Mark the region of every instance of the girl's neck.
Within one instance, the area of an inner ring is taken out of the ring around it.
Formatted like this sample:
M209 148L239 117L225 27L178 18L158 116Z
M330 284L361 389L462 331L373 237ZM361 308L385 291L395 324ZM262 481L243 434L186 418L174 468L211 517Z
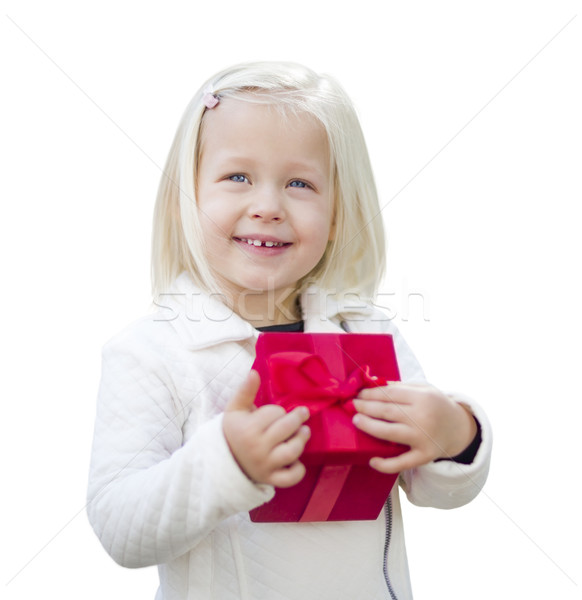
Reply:
M240 294L232 300L233 309L240 317L252 324L255 328L273 325L278 325L296 322L302 319L299 301L299 295L297 289L293 288L288 289L272 291L268 293L252 293Z

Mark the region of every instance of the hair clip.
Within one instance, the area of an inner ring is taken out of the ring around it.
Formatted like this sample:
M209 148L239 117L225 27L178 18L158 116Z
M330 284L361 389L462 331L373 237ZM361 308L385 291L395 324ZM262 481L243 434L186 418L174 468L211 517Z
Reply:
M211 109L217 106L219 102L219 97L213 93L212 94L211 88L207 87L204 91L202 99L203 104L209 109Z

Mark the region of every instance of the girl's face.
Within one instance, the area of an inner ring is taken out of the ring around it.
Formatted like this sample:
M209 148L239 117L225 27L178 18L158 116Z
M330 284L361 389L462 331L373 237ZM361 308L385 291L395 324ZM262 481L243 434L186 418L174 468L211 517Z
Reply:
M296 287L297 282L314 268L322 257L332 234L333 206L333 191L330 182L330 159L325 129L313 118L306 114L283 116L273 107L231 98L221 100L217 107L206 112L202 134L197 189L199 214L204 233L208 262L239 315L257 325L294 320L294 316L277 311L279 301Z

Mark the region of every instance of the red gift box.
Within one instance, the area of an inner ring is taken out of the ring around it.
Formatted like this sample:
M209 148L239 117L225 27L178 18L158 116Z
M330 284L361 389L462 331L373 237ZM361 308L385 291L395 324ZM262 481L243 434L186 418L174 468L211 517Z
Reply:
M252 367L261 376L261 385L255 400L257 406L272 403L282 405L288 412L297 406L307 406L310 411L311 436L300 459L306 467L306 476L291 488L276 488L275 498L249 512L253 522L296 522L377 519L396 479L397 474L384 474L372 469L367 462L374 456L387 457L396 456L407 450L407 446L377 439L355 428L351 421L355 410L351 401L362 388L379 386L400 379L392 337L386 334L260 333L256 347L256 359Z

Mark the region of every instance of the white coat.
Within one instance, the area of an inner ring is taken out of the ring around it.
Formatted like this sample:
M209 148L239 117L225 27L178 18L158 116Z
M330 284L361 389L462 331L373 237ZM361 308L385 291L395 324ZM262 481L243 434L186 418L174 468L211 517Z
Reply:
M104 346L102 375L97 410L88 495L88 513L91 524L108 553L120 564L131 568L158 564L160 579L156 600L216 599L221 600L371 600L389 598L412 599L397 485L391 493L389 548L386 552L386 511L375 521L308 523L251 523L247 511L269 500L275 492L270 485L256 485L242 473L228 448L222 429L222 410L251 369L258 332L219 301L199 292L185 273L176 280L175 292L160 299L158 312L134 323ZM463 465L448 461L433 463L400 474L400 485L413 504L450 509L465 504L478 494L487 476L491 446L491 430L484 412L468 398L455 398L469 406L481 423L483 440L473 464ZM367 305L339 305L311 287L301 298L306 331L341 332L340 321L344 321L351 332L389 332L393 334L402 380L422 382L424 378L418 363L391 321Z

